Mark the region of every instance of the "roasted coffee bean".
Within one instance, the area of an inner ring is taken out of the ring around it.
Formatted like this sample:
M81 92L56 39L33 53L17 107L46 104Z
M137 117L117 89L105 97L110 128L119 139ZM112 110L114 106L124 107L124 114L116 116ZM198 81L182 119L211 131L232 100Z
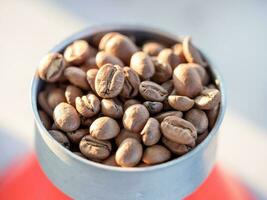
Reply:
M186 60L183 53L183 45L180 43L178 43L172 46L173 53L179 57L181 62L182 63L186 63Z
M81 97L82 95L83 94L81 89L73 85L68 85L65 91L65 96L67 103L72 104L70 105L75 106L75 101L76 97Z
M188 64L188 65L197 71L201 79L203 85L207 85L209 83L210 79L210 77L208 73L205 68L198 64L192 63L190 64Z
M121 143L117 151L115 156L116 162L119 165L123 167L133 167L137 165L140 161L142 157L143 151L142 145L135 139L131 138L127 138Z
M118 58L117 57L103 51L101 51L97 53L96 58L96 63L99 69L100 68L104 65L107 64L109 64L118 65L122 67L124 66L123 62Z
M38 103L43 110L50 116L53 116L53 110L49 105L47 101L47 95L48 95L47 91L41 91L40 93L39 91L38 98Z
M143 98L150 101L157 101L159 102L164 101L168 94L168 93L164 88L157 84L151 81L142 81L139 87L139 91Z
M125 110L123 117L123 126L128 130L136 133L142 130L146 123L149 117L149 113L145 106L141 104L136 104L131 106Z
M134 53L132 57L131 58L130 67L142 78L140 79L146 80L150 78L154 75L155 71L155 68L153 63L151 59L146 53L140 51L135 53Z
M100 50L104 50L105 46L109 39L110 39L114 36L116 35L120 35L120 33L116 32L108 32L110 33L106 33L105 36L104 34L100 40L98 45L99 49Z
M104 160L109 157L110 154L112 149L111 150L112 146L111 143L109 141L105 141L99 140L95 138L90 135L87 135L83 137L79 145L80 150L83 155L87 158L91 160L93 159L93 160L97 159L98 160Z
M106 64L100 68L96 76L95 81L95 88L98 95L103 98L112 98L117 96L121 91L123 87L124 83L124 78L123 69L119 66L118 65Z
M54 82L58 81L61 77L66 66L66 62L61 54L57 53L50 53L46 55L41 61L38 68L38 74L41 79L46 81L49 82Z
M171 154L169 150L163 146L159 145L152 145L154 146L147 147L144 151L142 159L143 162L147 164L152 165L161 163L165 162L171 158Z
M186 144L188 145L193 143L197 137L197 132L193 124L183 119L174 116L170 116L165 118L164 119L161 123L161 130L163 135L168 139L174 142L176 142L182 144Z
M205 141L203 140L207 138L205 137L207 137L209 133L208 129L206 130L201 134L199 135L198 136L196 140L196 144L198 145L199 144L203 141Z
M68 63L72 64L73 65L79 65L85 62L90 56L90 47L88 43L86 41L82 40L76 40L65 49L64 53L64 57Z
M101 104L101 111L105 116L109 116L109 117L117 119L122 117L123 115L123 108L121 102L120 102L116 99L102 99Z
M88 70L93 69L98 69L98 67L95 60L95 57L90 57L84 64L80 66L80 70L81 68L86 74Z
M155 144L160 140L161 134L160 129L160 125L158 121L154 118L149 118L146 124L142 130L140 134L142 137L143 144L147 146L151 146Z
M215 105L215 107L211 109L206 111L207 116L209 120L209 127L211 130L214 126L219 112L219 105L218 103L216 107Z
M171 66L167 63L165 63L159 62L157 58L155 57L153 57L151 58L155 68L155 72L152 78L152 80L156 82L157 83L162 83L168 80L172 77L172 70Z
M47 99L48 104L50 107L50 108L54 109L58 104L62 102L66 102L65 93L64 95L64 90L60 88L56 88L51 90L50 90L48 94Z
M171 95L169 96L168 97L168 102L170 106L176 110L181 111L187 111L192 108L194 104L194 100L190 99L189 97L176 95Z
M175 69L178 65L182 63L182 61L179 56L176 55L172 50L173 49L166 48L161 51L160 52L158 56L158 60L162 63L170 64L169 65L173 68L171 69Z
M99 117L91 124L90 129L90 135L100 140L108 140L114 138L119 134L120 130L119 124L113 119L109 117Z
M129 107L136 104L140 104L141 102L135 99L130 99L126 101L125 102L123 107L124 111Z
M68 149L70 149L70 142L66 136L60 131L54 130L50 130L49 132L52 137L63 146Z
M215 89L206 89L201 92L200 96L196 97L195 100L195 104L197 108L204 110L210 110L214 108L220 103L221 95L219 90Z
M188 36L184 38L183 43L183 52L185 57L187 61L187 62L191 63L195 63L199 64L204 67L208 66L207 65L207 63L203 58L201 54L197 48L191 43L191 37Z
M40 119L42 123L46 129L50 129L51 127L51 121L49 117L44 111L40 110L38 111Z
M90 93L85 96L75 98L75 103L76 109L82 116L87 117L91 117L97 114L100 110L100 101L97 96L92 93Z
M204 132L208 127L208 122L209 124L208 118L205 112L201 110L197 109L191 109L186 113L184 117L185 119L186 120L192 123L196 129L198 134L200 134Z
M160 85L169 93L167 94L171 94L171 93L173 90L174 89L173 80L169 80Z
M122 129L115 139L115 142L118 147L125 139L129 138L133 138L139 141L140 143L141 141L141 136L140 134L131 132L125 129Z
M86 74L87 81L89 84L91 89L95 92L96 92L95 87L95 79L98 72L98 69L89 69Z
M87 127L91 127L90 126L93 122L95 119L96 118L88 118L81 116L81 126Z
M170 140L165 137L163 137L162 140L162 142L171 152L180 156L188 152L195 146L195 142L193 142L193 143L189 145L181 144L174 142Z
M124 67L123 69L124 77L125 77L124 84L122 90L120 94L121 97L126 98L131 98L135 97L138 93L138 91L140 83L140 79L137 73L132 69L128 67Z
M174 86L176 89L177 94L183 96L187 96L191 98L196 96L201 92L202 88L202 84L201 79L197 71L191 67L190 68L190 64L181 64L176 68L174 69L173 76L173 80Z
M154 114L156 114L160 112L163 108L163 104L161 102L145 101L143 104L147 109L149 112L149 113L153 115Z
M66 134L70 141L75 144L79 144L81 140L84 136L89 134L89 130L87 129L78 129L78 130L70 132L66 132Z
M100 47L103 48L104 51L117 57L122 60L123 63L127 65L129 65L132 55L138 50L135 44L127 37L123 35L118 33L113 33L115 34L111 34L107 37L104 36L101 40L100 43Z
M117 168L118 164L116 163L115 156L116 155L111 155L111 156L107 158L107 159L102 162L102 164L108 165L111 166L116 166Z
M182 118L183 114L181 111L166 111L168 112L164 112L157 115L154 117L161 123L166 117L171 116L175 116L179 118Z
M81 157L86 159L86 157L80 152L72 152L75 154Z
M59 103L55 108L53 114L54 122L55 122L57 127L66 132L73 131L78 129L80 125L80 119L79 115L74 107L66 103Z
M75 67L69 67L64 70L64 75L68 80L69 82L78 87L84 90L89 90L90 88L86 78L86 74L82 69Z
M150 41L148 42L147 42L143 45L142 50L142 51L146 53L150 56L157 56L162 49L164 49L164 46L161 44L157 42Z

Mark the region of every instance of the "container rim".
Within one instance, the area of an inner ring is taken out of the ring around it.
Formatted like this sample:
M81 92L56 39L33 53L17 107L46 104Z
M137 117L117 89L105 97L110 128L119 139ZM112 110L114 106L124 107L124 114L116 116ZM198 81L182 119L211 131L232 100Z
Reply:
M130 173L139 172L146 172L151 171L158 170L171 167L189 159L195 155L200 151L204 149L204 147L210 143L211 139L216 136L223 120L226 109L226 94L224 81L219 71L213 64L209 59L207 59L212 66L210 70L213 74L216 81L220 88L221 96L220 108L218 116L215 124L211 131L205 139L198 145L194 149L178 158L159 164L153 166L145 167L138 167L126 168L110 166L99 163L94 162L83 158L75 154L58 143L54 139L49 133L43 125L41 121L38 113L37 104L37 93L38 87L40 80L36 75L36 71L31 82L30 97L32 111L35 122L38 128L43 133L36 133L39 134L45 133L50 140L54 141L57 146L62 153L66 154L70 157L75 159L79 162L104 170L122 172ZM79 32L74 34L61 42L48 52L56 52L72 42L77 39L84 38L89 36L100 32L123 31L140 31L155 34L162 35L163 37L178 41L179 41L178 37L174 35L156 28L141 25L107 24L100 25L91 26Z

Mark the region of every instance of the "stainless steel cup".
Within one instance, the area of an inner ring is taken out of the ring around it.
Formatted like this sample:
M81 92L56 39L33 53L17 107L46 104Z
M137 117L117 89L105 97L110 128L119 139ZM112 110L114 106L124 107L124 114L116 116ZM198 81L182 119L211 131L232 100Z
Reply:
M219 113L217 121L214 127L206 139L193 150L177 159L161 164L155 166L140 168L121 168L102 165L79 157L63 147L52 138L42 124L38 115L37 104L37 93L43 87L43 82L36 76L32 79L31 98L36 127L35 132L35 144L37 156L43 170L50 180L62 191L74 199L109 200L176 200L185 197L194 191L208 176L214 164L216 155L218 130L222 122L226 106L225 92L223 82L221 76L215 67L216 63L210 62L212 67L210 70L222 94L222 99ZM91 27L70 37L55 47L50 51L57 52L62 52L65 47L76 39L86 39L93 43L98 41L104 33L112 31L120 32L123 34L134 36L138 44L145 40L153 40L161 42L169 46L178 41L177 37L168 33L146 27L134 26L103 26L99 26Z

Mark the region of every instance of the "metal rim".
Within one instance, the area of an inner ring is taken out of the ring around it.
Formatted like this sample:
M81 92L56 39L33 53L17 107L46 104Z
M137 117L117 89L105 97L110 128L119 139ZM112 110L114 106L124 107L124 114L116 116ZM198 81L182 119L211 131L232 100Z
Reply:
M49 138L49 139L55 143L62 153L66 154L72 158L76 159L78 161L91 166L105 170L130 173L131 172L142 172L158 170L165 168L171 167L189 159L205 148L214 136L215 137L218 133L218 131L223 120L226 108L226 93L224 85L224 81L218 69L214 66L212 62L208 62L212 65L212 70L211 70L219 84L221 95L220 110L215 124L213 128L206 138L198 145L194 149L178 158L168 161L164 163L153 166L145 167L126 168L110 166L88 160L81 157L68 150L61 145L57 142L53 138L42 124L38 114L37 103L37 89L39 82L38 77L34 76L31 82L31 91L30 93L31 105L35 122L41 134L45 133ZM119 31L125 30L130 31L138 30L150 33L155 33L163 36L170 39L179 41L177 36L154 28L144 26L128 25L112 25L104 25L92 26L84 30L73 35L66 39L62 42L54 47L50 52L56 52L64 46L77 39L85 37L99 32L114 31L114 30Z

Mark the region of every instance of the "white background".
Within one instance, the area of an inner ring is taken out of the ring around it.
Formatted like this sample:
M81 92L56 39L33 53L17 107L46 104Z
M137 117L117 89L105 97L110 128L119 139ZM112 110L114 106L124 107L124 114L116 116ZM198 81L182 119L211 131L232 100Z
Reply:
M239 177L259 192L267 196L267 119L266 115L267 109L266 103L267 95L267 1L262 0L222 1L196 1L183 0L175 1L143 1L139 0L87 1L57 0L29 0L25 1L5 0L0 0L0 139L0 150L2 154L0 158L0 169L4 169L11 161L24 154L33 148L33 122L29 98L30 81L41 57L52 47L68 36L84 28L94 24L107 23L140 24L156 27L180 35L192 35L193 41L205 51L221 71L226 82L228 97L228 110L220 134L218 161L224 168Z

